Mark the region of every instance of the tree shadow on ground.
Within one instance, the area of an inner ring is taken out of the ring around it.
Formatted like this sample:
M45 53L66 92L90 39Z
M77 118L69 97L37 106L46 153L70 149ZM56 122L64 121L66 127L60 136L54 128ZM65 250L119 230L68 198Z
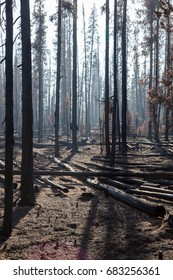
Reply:
M104 241L104 248L103 259L107 260L116 259L117 259L116 255L118 254L115 244L115 239L116 237L115 230L118 230L119 225L120 226L118 222L118 216L116 206L116 201L112 200L114 199L109 199L109 201L106 213L105 212L105 217L107 217L107 219L105 221L106 228L105 231L105 235L103 239Z
M68 162L69 161L74 157L77 152L76 152L72 150L71 150L70 154L64 159L64 162Z
M30 211L33 207L29 206L21 207L23 206L18 206L14 208L13 213L12 231L12 233L14 228L21 220L21 219L25 217ZM0 235L0 243L1 245L10 237L6 237L2 235L1 237ZM0 230L1 233L2 231L3 225L1 225ZM3 224L3 221L2 222Z
M91 197L93 198L89 198L93 201L91 201L91 205L86 222L85 226L84 227L82 238L80 245L80 249L77 260L78 259L80 260L84 259L87 259L87 251L91 237L91 228L96 217L99 200L100 199L96 196Z
M162 219L154 217L148 216L148 214L142 212L134 208L128 207L130 206L117 203L113 199L109 199L109 203L107 208L107 212L105 214L105 218L107 215L107 222L105 221L106 228L105 230L105 234L103 238L104 242L104 252L103 259L108 260L129 260L134 260L154 258L155 254L157 256L158 252L150 252L150 245L153 241L153 238L158 238L153 236L143 229L140 226L145 223L150 224L150 232L157 227L158 231L162 224ZM119 237L117 240L117 236Z
M13 229L21 220L22 219L31 211L34 206L18 206L14 208L13 215Z

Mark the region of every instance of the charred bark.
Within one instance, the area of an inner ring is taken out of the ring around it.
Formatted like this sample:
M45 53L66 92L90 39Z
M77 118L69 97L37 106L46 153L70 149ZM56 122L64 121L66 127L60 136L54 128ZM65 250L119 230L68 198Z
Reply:
M33 186L33 120L32 99L32 72L31 67L32 69L31 62L31 40L30 35L31 37L30 26L30 11L29 0L24 0L26 1L21 0L21 22L22 44L22 153L21 176L21 199L20 204L24 206L30 206L34 205L35 201L34 191Z
M13 147L14 143L13 134L13 21L12 0L6 0L6 42L5 46L6 50L6 117L5 122L6 120L5 143L5 205L4 209L3 228L3 235L7 237L11 235L12 227L13 202Z

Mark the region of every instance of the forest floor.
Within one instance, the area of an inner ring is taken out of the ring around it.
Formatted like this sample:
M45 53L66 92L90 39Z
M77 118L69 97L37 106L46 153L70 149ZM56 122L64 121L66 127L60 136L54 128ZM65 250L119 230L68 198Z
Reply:
M67 176L52 176L44 176L59 186L64 186L67 192L54 188L43 182L37 177L34 182L36 198L36 203L34 207L22 207L18 206L18 198L20 191L20 177L15 175L14 180L18 185L14 192L14 207L13 228L11 237L6 240L0 241L0 260L7 259L15 260L22 259L73 260L77 259L102 260L106 259L133 260L151 260L159 258L159 252L163 252L163 259L173 259L173 229L167 218L169 213L169 215L173 214L173 200L166 200L154 197L143 195L142 197L155 203L162 204L165 208L167 213L165 217L155 217L125 204L107 195L103 191L95 189L83 182L80 178ZM168 166L172 167L173 156L164 156L153 146L148 146L144 144L140 144L140 148L134 151L132 144L128 152L127 161L133 163L133 169L144 170L140 168L141 164L146 166ZM100 155L100 147L96 145L79 146L79 152L74 155L68 147L61 148L61 156L60 160L69 164L78 163L82 166L86 163L93 163L93 155ZM46 146L34 148L34 165L38 170L60 171L64 170L53 160L54 150L54 146ZM0 186L0 222L2 224L4 200L3 202L4 188L2 183ZM15 146L14 158L16 165L21 162L21 147ZM119 156L118 161L114 166L125 168L123 164L123 157ZM109 164L98 159L95 163L109 166ZM0 156L1 162L4 157L4 150L0 149ZM169 189L173 188L173 183L169 185ZM138 142L145 141L139 139Z

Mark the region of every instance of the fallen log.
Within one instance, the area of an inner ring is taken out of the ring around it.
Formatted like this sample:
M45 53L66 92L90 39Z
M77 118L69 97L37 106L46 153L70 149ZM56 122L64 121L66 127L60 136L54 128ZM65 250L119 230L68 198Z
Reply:
M114 179L117 179L122 182L124 182L128 184L142 185L143 184L147 182L147 181L142 180L142 179L133 178L129 177L131 178L127 177L129 178L125 177L121 177L119 176Z
M137 162L132 162L116 161L115 164L115 168L114 168L107 166L102 165L97 163L85 163L86 165L96 167L103 170L114 171L123 171L123 169L131 167L130 168L130 169L135 168L135 167L140 169L141 170L146 170L151 172L152 170L153 172L160 171L169 171L169 172L173 171L173 167L169 165L165 166L158 164L152 165L144 164ZM118 167L116 166L117 164L118 166Z
M137 209L147 213L153 216L160 217L164 217L166 213L166 211L164 207L155 203L150 203L150 202L140 198L134 196L116 188L117 187L112 187L108 185L104 184L99 184L95 182L93 181L95 180L90 179L86 181L86 178L83 180L87 182L85 183L88 183L94 188L105 191L107 196L109 195L118 200L125 203L126 204Z
M117 164L121 166L129 168L129 166L133 166L138 168L157 171L160 170L169 171L173 171L173 167L170 165L164 166L159 163L157 165L157 163L153 165L149 165L145 163L128 161L125 159L126 160L121 159L123 160L116 160L115 165L117 165ZM103 170L105 166L102 165L97 163L84 163L87 165L92 166L90 165L101 167L99 168L103 167ZM108 160L103 160L104 163L110 163L110 160L106 159ZM93 160L99 160L99 157L98 159L94 157L90 159ZM113 168L109 167L111 171L111 169ZM121 169L120 167L119 169Z
M165 200L173 201L173 194L163 193L152 192L143 190L139 190L129 189L128 192L130 194L143 195L152 197L159 198Z
M173 180L161 179L149 179L148 182L154 183L165 186L168 186L169 189L169 186L173 185Z
M123 171L123 168L117 167L113 168L113 167L106 166L96 163L87 163L86 161L85 165L97 168L98 169L104 170L107 171L114 171L112 172L119 171Z
M150 182L145 181L142 185L143 186L158 187L156 188L160 187L160 184L156 183Z
M154 165L148 165L144 166L140 165L142 166L137 166L138 168L143 169L144 169L151 172L151 171L155 172L160 171L164 171L169 172L173 171L173 167L171 166ZM128 168L128 165L127 166Z
M78 168L83 170L87 170L93 172L95 171L88 168L89 167L93 167L95 169L100 169L100 170L113 172L117 171L120 172L118 171L123 171L123 169L118 167L114 168L115 167L104 166L100 164L94 163L88 163L84 162L86 163L79 161L75 162L75 163L73 162L72 164Z
M171 172L154 172L156 173L151 172L131 171L127 171L125 170L120 172L114 171L116 172L102 171L96 171L92 172L88 171L63 171L43 170L34 170L33 173L34 175L49 176L66 176L83 177L119 177L130 177L145 178L149 179L150 178L160 178L164 179L164 178L173 180L173 173ZM14 169L13 171L13 175L21 175L21 170ZM1 174L5 175L5 170L1 168L0 173Z
M160 188L161 187L157 184L154 184L145 182L145 184L140 186L139 189L139 190L152 192L156 192L160 193L173 195L173 191L172 190ZM127 191L128 193L128 190L132 189L132 190L132 194L134 189L135 191L136 187L135 186L124 183L120 181L114 180L107 178L100 178L100 180L99 181L110 185L119 188L117 189L122 189ZM131 194L131 191L129 191L130 192Z
M161 193L165 194L163 193L173 195L173 191L171 191L171 190L158 187L154 187L147 185L149 186L145 185L143 185L139 187L139 190L153 192Z
M34 148L41 148L54 147L54 144L46 143L38 143L34 142L33 145ZM22 142L17 141L16 140L14 145L17 146L21 147L22 146Z
M99 182L107 184L118 188L118 189L127 190L135 188L136 187L122 182L121 181L113 180L109 178L105 178L101 177L100 179L99 177Z
M61 185L56 183L54 183L48 179L43 178L40 176L38 176L38 179L43 182L47 184L48 186L49 184L52 188L57 189L63 192L67 193L69 191L67 187Z
M173 145L173 144L169 143L161 143L155 144L157 143L143 142L139 142L140 145L147 145L152 146L152 144L155 148L155 146L160 147L172 147Z
M54 157L54 161L60 166L63 168L65 168L72 172L76 172L71 166L66 163L64 163L60 160Z
M140 199L124 192L120 190L115 187L112 187L105 184L100 184L98 183L94 180L93 179L84 177L85 178L81 178L82 180L88 184L96 189L103 190L108 194L113 197L119 200L120 201L125 203L135 208L143 211L151 215L155 216L164 217L166 213L166 212L165 208L161 205L159 205L143 200L145 199ZM62 162L55 158L54 160L63 167L70 170L74 170L71 166L67 164Z

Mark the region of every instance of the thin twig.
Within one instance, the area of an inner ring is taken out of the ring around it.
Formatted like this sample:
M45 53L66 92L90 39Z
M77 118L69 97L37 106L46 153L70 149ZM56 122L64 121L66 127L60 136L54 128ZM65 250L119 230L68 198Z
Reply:
M0 62L1 65L6 59L6 57L4 57Z
M13 40L13 44L14 44L16 40L21 33L20 31L15 37L14 42Z
M14 26L15 24L21 17L22 16L18 16L13 23Z

